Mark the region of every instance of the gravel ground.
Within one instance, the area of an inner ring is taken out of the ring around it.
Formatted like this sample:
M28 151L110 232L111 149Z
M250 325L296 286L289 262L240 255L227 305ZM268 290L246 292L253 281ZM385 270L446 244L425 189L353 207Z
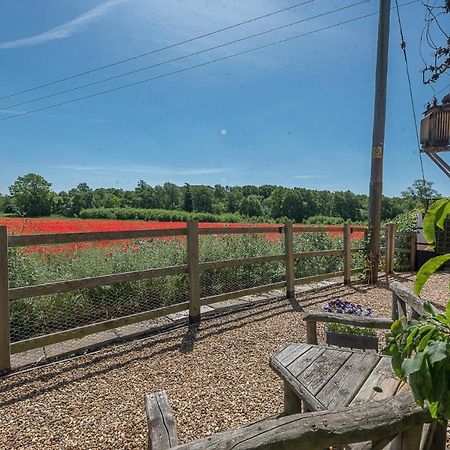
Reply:
M99 352L23 373L12 375L0 381L0 449L145 449L147 433L143 399L144 394L160 389L166 389L177 419L180 440L184 442L242 425L282 411L282 384L268 366L269 355L290 341L305 341L305 329L300 315L288 301L279 301L268 305L217 318L205 320L195 336L188 334L185 328L143 340L108 348ZM355 284L349 287L340 285L305 294L298 298L300 305L309 310L319 310L324 303L337 297L371 307L379 316L390 316L390 294L383 278L376 288ZM444 304L448 296L447 288L450 278L449 274L437 276L426 288L425 295L431 300ZM399 279L412 284L413 275L402 275Z

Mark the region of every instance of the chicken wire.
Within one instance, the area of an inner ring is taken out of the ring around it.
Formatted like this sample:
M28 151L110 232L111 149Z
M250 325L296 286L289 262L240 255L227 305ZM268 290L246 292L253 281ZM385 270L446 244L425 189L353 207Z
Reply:
M132 282L120 283L94 288L76 290L71 292L23 299L12 301L10 309L11 333L12 342L117 318L183 302L188 300L188 283L186 274L182 274ZM182 238L165 238L114 242L109 245L68 245L48 246L37 248L11 248L9 256L9 278L10 288L21 287L93 277L104 275L143 270L154 268L182 265L187 264L186 240Z

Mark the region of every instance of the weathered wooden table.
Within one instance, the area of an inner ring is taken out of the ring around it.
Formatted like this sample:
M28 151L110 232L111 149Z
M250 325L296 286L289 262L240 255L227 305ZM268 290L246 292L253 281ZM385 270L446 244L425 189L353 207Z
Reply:
M271 357L270 366L284 380L284 406L286 414L294 414L302 411L310 411L333 410L344 407L388 398L410 390L409 386L397 378L391 366L390 358L379 354L300 343L290 343ZM390 448L411 450L418 449L421 442L422 426L400 436L392 443ZM362 444L357 444L350 448L367 448Z
M278 375L283 379L285 387L285 413L292 414L301 411L301 402L303 402L303 409L312 411L331 410L350 405L354 405L390 397L409 390L409 386L401 382L395 374L391 366L390 358L374 353L369 353L341 348L335 348L299 343L291 343L272 356L269 364Z

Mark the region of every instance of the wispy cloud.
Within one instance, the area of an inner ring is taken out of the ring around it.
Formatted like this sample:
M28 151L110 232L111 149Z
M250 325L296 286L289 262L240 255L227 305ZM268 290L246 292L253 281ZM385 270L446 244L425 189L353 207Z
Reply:
M7 41L0 43L0 49L7 49L23 47L36 45L59 39L67 38L76 33L81 31L87 27L87 25L101 18L110 12L113 8L131 0L109 0L104 3L93 8L72 20L42 33L32 36L15 40Z
M293 179L310 179L321 178L324 176L318 175L295 175L290 177Z
M133 166L129 167L117 167L89 166L67 165L63 165L61 166L57 166L51 167L51 169L66 170L91 172L102 173L138 173L147 174L170 175L205 175L227 173L233 172L236 170L232 168L187 168L173 167L151 166L147 166L137 167Z

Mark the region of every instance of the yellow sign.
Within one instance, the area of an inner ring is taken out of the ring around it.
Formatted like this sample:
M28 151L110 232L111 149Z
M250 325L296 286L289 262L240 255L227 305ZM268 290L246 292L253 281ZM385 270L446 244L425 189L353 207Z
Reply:
M372 158L382 158L383 154L383 148L381 145L372 148Z

